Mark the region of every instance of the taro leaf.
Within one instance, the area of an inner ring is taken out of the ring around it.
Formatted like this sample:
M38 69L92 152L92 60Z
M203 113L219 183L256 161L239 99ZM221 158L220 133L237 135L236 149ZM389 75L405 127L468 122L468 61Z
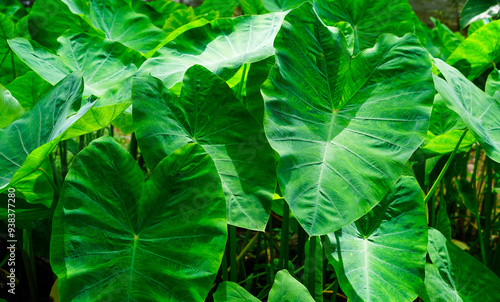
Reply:
M426 263L425 268L425 289L422 289L420 296L426 302L456 301L463 302L481 301L486 302L495 302L500 301L500 278L496 275L479 261L449 241L438 231L434 229L429 229L428 253L432 263Z
M6 127L14 121L21 117L25 112L23 108L20 104L5 87L0 84L0 128Z
M154 56L148 60L141 66L140 71L161 79L168 88L181 81L183 75L188 68L196 64L201 65L225 79L230 78L239 67L246 63L258 62L274 54L272 44L284 17L284 13L275 13L266 15L244 16L232 19L217 19L201 27L193 28L184 32L156 52Z
M436 136L432 136L424 144L419 150L420 151L427 153L431 156L440 155L450 153L454 150L458 142L463 134L464 130L452 130ZM467 152L476 141L474 135L469 132L467 132L460 145L458 150L461 152Z
M44 205L40 203L35 204L29 203L19 194L16 197L15 209L16 217L16 227L20 229L28 227L33 224L33 221L39 219L52 218L55 208L56 207L48 208ZM8 205L7 200L8 196L8 192L0 193L0 200L2 201L0 204L0 221L7 221L8 217Z
M24 177L37 170L41 163L56 146L68 128L90 109L93 103L88 102L80 107L82 102L83 80L81 74L73 73L65 78L40 99L35 105L20 118L5 128L0 129L0 141L5 142L0 147L0 190L6 188L10 181L13 185Z
M111 138L105 137L94 141L76 157L63 185L61 197L54 216L51 246L51 259L52 267L59 278L59 294L62 301L113 301L120 297L128 301L165 301L166 297L171 301L204 301L216 276L222 258L227 237L225 214L225 204L220 181L213 162L200 146L188 145L174 152L157 166L148 181L144 183L144 175L132 156Z
M187 11L189 8L184 4L180 3L170 0L163 0L161 1L151 1L149 2L137 1L133 3L136 12L146 14L150 18L154 25L160 28L164 26L167 20L174 12L179 11ZM147 12L145 11L149 7L154 11L148 10Z
M52 85L43 79L34 72L30 71L25 74L17 78L13 81L5 86L25 109L31 108L38 100L39 98L52 88Z
M293 9L297 7L308 0L262 0L262 1L264 5L268 10L273 12L286 11L290 9Z
M287 270L280 270L276 275L274 283L269 294L269 302L313 302L315 301L311 296L305 286L303 285L293 277L290 274Z
M90 9L87 0L60 0L65 3L68 7L74 14L83 15L89 15L90 11Z
M447 107L445 101L439 93L437 93L434 98L434 101L431 116L429 127L429 130L432 134L437 135L443 134L452 130L464 129L466 126L461 119L459 115L452 110Z
M351 60L343 34L336 28L326 28L313 12L310 4L304 4L287 16L274 45L277 51L277 64L262 87L265 103L265 130L272 147L282 156L278 168L278 179L285 198L300 223L310 235L321 235L335 231L364 215L386 195L400 176L402 167L423 141L428 125L434 89L432 82L430 57L415 36L409 35L399 38L392 35L382 35L375 47L362 52Z
M227 281L222 283L218 286L217 291L213 294L214 302L258 302L260 301L242 287L236 283Z
M394 186L393 191L389 194L365 216L355 222L333 233L327 235L325 251L328 259L335 269L341 287L351 301L385 301L413 301L417 296L418 291L423 285L427 238L426 211L421 190L415 179L409 176L403 176Z
M492 97L488 95L467 79L456 69L438 59L434 59L434 64L444 76L446 80L434 75L433 76L436 89L444 99L449 108L459 114L469 130L482 145L487 155L495 161L500 162L500 121L498 118L500 115L500 103Z
M356 1L346 0L315 0L314 5L315 9L322 20L328 25L332 26L339 21L344 21L350 23L354 30L354 54L356 54L361 50L374 46L379 36L384 33L390 33L401 36L407 33L413 33L415 29L412 19L412 10L407 0L360 0Z
M485 91L487 95L493 96L500 91L500 70L496 69L494 69L490 74L487 79L485 87ZM500 99L497 98L497 99L500 103Z
M202 146L214 161L224 189L227 205L227 220L229 224L254 230L264 230L270 211L272 198L276 184L274 153L267 142L262 128L233 95L230 89L224 81L203 67L196 65L187 70L183 83L180 98L166 89L159 80L149 76L135 78L133 86L133 116L138 142L147 164L151 170L165 157L181 146L194 142Z
M57 38L63 34L66 30L70 29L77 32L90 31L94 34L98 34L85 21L78 16L73 14L69 9L67 5L60 0L37 0L33 5L31 12L29 15L29 29L30 35L33 40L46 47L53 50L57 50L58 46Z
M493 66L492 62L496 64L500 62L500 19L489 23L480 28L471 35L457 47L455 51L449 56L446 62L461 71L468 79L473 80L479 76L489 68Z
M468 0L464 6L461 12L460 26L461 30L471 23L477 20L484 19L497 16L500 12L500 0Z
M48 158L45 158L38 169L16 183L14 187L17 195L19 193L28 203L35 204L42 204L48 208L50 208L54 199L54 172Z
M265 7L262 2L262 0L238 0L239 3L241 7L243 14L250 14L255 15L260 14L264 14L269 12Z
M53 85L67 74L73 71L82 71L85 81L84 95L92 94L100 97L91 111L68 132L66 138L72 137L105 127L131 104L130 95L131 77L136 71L142 60L140 54L133 50L128 48L117 42L109 41L100 37L90 35L85 33L75 34L68 32L58 39L61 45L57 56L34 41L18 38L8 41L12 48L26 63L45 80Z

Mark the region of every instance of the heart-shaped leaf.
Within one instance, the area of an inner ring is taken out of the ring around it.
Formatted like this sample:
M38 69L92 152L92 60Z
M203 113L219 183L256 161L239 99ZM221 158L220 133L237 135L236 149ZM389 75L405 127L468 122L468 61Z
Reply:
M438 59L434 59L434 64L444 76L446 80L434 75L433 77L436 89L446 102L446 105L460 116L467 127L481 144L488 156L495 161L500 162L500 121L498 118L500 115L500 103L494 98L488 95L461 74L457 69Z
M496 275L479 261L459 248L449 241L438 231L434 229L429 229L428 234L429 235L428 248L429 257L432 263L426 263L425 268L425 287L420 294L421 298L426 302L456 301L463 302L474 301L493 302L500 301L500 278Z
M276 275L274 283L269 294L268 302L294 302L296 301L313 302L315 301L308 292L307 288L294 278L290 274L287 270L280 270Z
M203 301L208 293L217 273L223 255L227 234L225 215L225 202L219 178L213 162L200 146L188 145L174 152L157 166L148 181L144 182L144 175L135 161L119 144L108 136L94 141L76 157L64 183L59 203L54 216L51 246L51 260L52 268L59 278L59 293L61 301L106 301L119 299L129 301L163 301L168 297L168 301Z
M209 70L226 79L230 78L235 70L245 63L257 62L270 56L274 53L272 44L284 17L284 12L263 15L251 16L243 16L232 19L217 19L201 27L194 28L184 32L156 52L154 56L148 60L141 66L140 71L161 79L168 88L181 81L183 75L188 68L196 64L202 65Z
M325 247L327 258L334 267L341 287L351 301L379 301L383 302L398 301L414 301L417 297L418 291L423 284L427 237L426 211L421 190L415 179L409 176L403 176L395 186L390 194L366 215L357 221L333 233L327 235Z
M412 19L412 10L407 0L359 0L355 1L349 0L315 0L314 5L315 9L325 24L331 26L340 21L349 22L354 30L354 54L356 54L361 50L374 46L379 36L384 33L390 33L401 36L407 33L413 33L415 29Z
M336 28L326 28L313 11L310 4L305 4L287 15L275 42L277 64L262 87L265 101L265 130L271 145L282 157L278 167L278 179L285 198L300 223L310 235L321 235L333 232L363 216L387 194L400 176L402 167L423 141L428 125L434 91L431 75L431 64L429 56L416 37L410 34L400 38L390 35L381 36L374 48L368 49L351 59L342 33Z
M135 78L133 88L133 116L138 142L148 166L152 169L165 157L181 146L192 143L196 143L203 147L215 163L226 195L227 207L227 219L230 224L255 230L264 230L271 208L271 202L276 184L274 153L266 139L262 128L239 101L232 95L232 91L223 80L203 67L196 65L187 70L184 79L180 98L167 90L159 80L149 76Z
M0 130L0 141L6 142L0 145L0 190L4 189L10 182L14 183L36 170L61 139L65 132L92 107L93 103L89 102L82 104L83 80L81 74L73 73L65 78L40 99L35 105L20 118L8 126Z

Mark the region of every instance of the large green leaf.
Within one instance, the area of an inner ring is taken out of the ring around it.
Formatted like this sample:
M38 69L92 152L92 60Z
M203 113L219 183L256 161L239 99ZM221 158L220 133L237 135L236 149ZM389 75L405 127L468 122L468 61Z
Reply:
M21 117L25 112L23 108L19 102L13 97L9 90L0 84L0 128L6 127L14 121Z
M429 229L428 253L432 263L426 263L425 268L425 287L420 294L421 298L426 302L445 302L449 301L468 302L475 302L479 301L488 302L495 302L500 301L500 278L476 259L463 251L445 238L440 232L434 229Z
M156 52L154 56L145 62L139 69L145 73L161 79L168 88L181 81L183 75L188 68L196 64L202 65L209 70L226 79L230 78L239 67L245 63L257 62L274 54L272 44L284 17L284 12L271 14L252 16L243 16L232 19L217 19L201 27L194 28L184 32Z
M417 298L418 290L423 286L427 238L426 211L421 190L415 179L409 176L403 176L388 195L364 217L338 231L327 235L325 247L327 258L334 267L342 289L351 301L381 301L385 302L394 301L413 301Z
M481 27L460 44L448 58L446 62L461 71L468 79L473 80L479 76L489 68L500 62L500 19L489 23Z
M17 78L13 81L5 86L25 109L31 108L38 100L39 98L52 88L52 85L43 79L34 72L30 71L25 74Z
M349 0L314 0L315 9L325 24L331 26L340 21L344 21L350 23L354 30L354 53L356 54L361 50L374 46L379 36L384 33L391 33L400 36L415 31L414 24L412 18L412 10L407 0L359 0L355 1Z
M142 60L139 53L118 43L84 33L76 34L68 32L61 36L58 40L61 45L57 55L35 42L22 38L8 40L11 47L21 58L30 67L47 82L54 84L72 71L82 71L85 83L84 95L95 95L100 97L90 112L68 133L67 137L75 136L86 133L105 127L130 105L131 101L130 96L131 77L136 71Z
M293 277L290 274L287 270L280 270L276 275L274 283L269 293L269 297L268 302L313 302L315 301L311 296L305 286L303 285Z
M415 36L409 35L399 38L392 35L381 35L374 48L365 50L351 60L343 33L336 28L326 28L312 10L310 4L304 4L287 16L274 44L277 52L277 64L262 87L265 101L265 130L272 147L282 156L278 168L278 179L285 198L300 223L310 235L320 235L333 232L363 216L387 194L399 177L404 164L423 141L428 125L434 91L431 75L431 63L426 51Z
M436 89L444 99L448 107L459 115L472 133L481 144L488 156L495 161L500 162L500 121L498 118L500 115L500 102L488 95L467 79L456 69L438 59L434 59L434 64L444 76L446 80L434 75L433 77Z
M36 170L61 139L68 128L90 109L93 103L89 102L82 104L83 79L80 74L74 73L69 75L46 94L28 111L22 117L0 131L0 141L4 142L0 147L0 190L4 189L12 179L13 184Z
M218 286L217 291L213 294L214 302L258 302L260 301L239 285L236 283L227 281L222 283Z
M233 95L231 90L224 81L203 67L196 65L187 70L183 83L180 98L165 88L160 80L147 76L134 79L133 92L133 116L138 142L148 166L151 170L165 157L181 146L191 143L196 143L203 147L214 161L225 192L227 204L227 219L229 224L260 231L265 228L271 207L271 201L276 185L275 162L274 153L267 142L262 128Z
M482 19L486 19L492 17L498 16L500 12L500 0L468 0L462 9L461 14L460 25L462 29L471 23Z
M196 145L188 145L174 152L157 166L146 183L143 173L128 152L110 138L106 137L92 142L90 146L78 154L66 178L59 203L54 216L51 246L51 260L52 268L59 278L59 294L62 301L152 301L203 301L208 293L217 273L223 254L227 235L224 198L219 178L212 160L202 148Z

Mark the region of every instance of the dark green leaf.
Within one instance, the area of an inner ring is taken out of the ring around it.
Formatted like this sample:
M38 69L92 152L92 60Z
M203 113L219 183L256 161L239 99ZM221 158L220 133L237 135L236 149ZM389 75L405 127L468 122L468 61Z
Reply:
M497 16L500 11L500 0L468 0L464 6L461 12L461 16L460 25L462 29L471 23L477 20L493 17Z
M59 294L62 301L110 301L118 298L131 301L203 301L211 287L221 262L227 236L224 198L219 178L212 160L200 146L188 145L176 151L159 164L148 181L144 182L143 173L132 157L117 143L107 136L92 142L90 146L78 154L66 178L59 203L54 216L51 246L51 260L52 268L59 278Z
M230 89L224 81L203 67L197 65L190 68L185 75L180 98L166 89L159 80L149 76L134 79L133 92L133 118L139 144L148 167L152 169L165 157L181 146L191 143L196 143L203 147L214 161L223 184L227 205L227 219L230 224L255 230L264 230L271 207L271 201L276 184L274 153L267 142L262 128L233 95Z

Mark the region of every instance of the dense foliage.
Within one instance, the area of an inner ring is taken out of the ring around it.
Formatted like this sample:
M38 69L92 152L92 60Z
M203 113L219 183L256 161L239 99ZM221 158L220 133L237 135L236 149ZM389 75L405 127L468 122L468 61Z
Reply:
M0 286L2 298L11 301L301 301L500 301L500 252L497 247L500 230L500 75L500 26L498 1L469 0L462 11L461 32L454 32L434 18L432 30L419 21L406 0L236 0L226 1L206 0L196 8L168 0L36 0L30 8L15 0L3 0L0 4L0 178L2 239Z

